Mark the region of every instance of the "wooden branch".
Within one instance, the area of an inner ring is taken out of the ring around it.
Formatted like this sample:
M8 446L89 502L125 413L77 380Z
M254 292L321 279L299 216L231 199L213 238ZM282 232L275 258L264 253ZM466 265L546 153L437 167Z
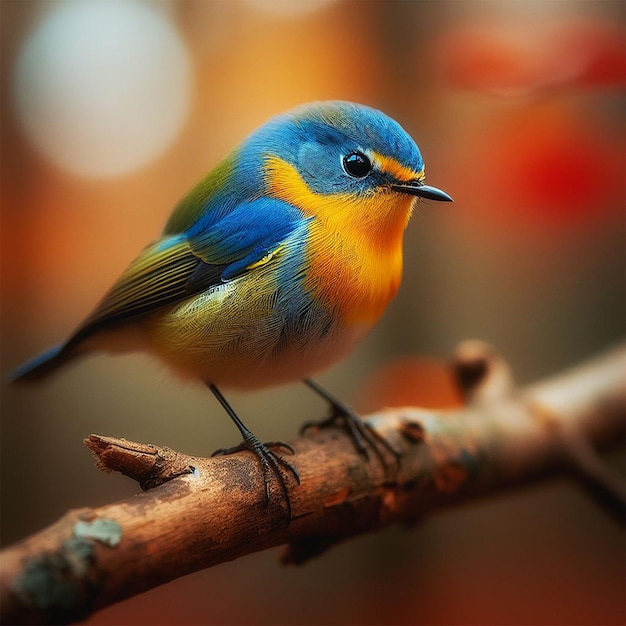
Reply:
M112 505L70 511L53 525L0 553L0 598L2 623L59 623L79 620L99 609L183 575L277 545L288 544L281 560L297 564L349 537L397 523L412 522L445 506L527 482L574 467L592 493L623 521L625 490L602 466L593 447L623 441L626 407L626 350L621 347L573 370L523 390L515 390L508 367L492 349L474 341L460 346L453 367L468 406L462 410L446 412L407 408L382 411L367 418L402 454L401 469L390 477L375 456L367 463L344 432L336 428L313 430L292 442L302 485L290 487L293 515L290 525L285 524L285 508L280 488L274 483L269 505L264 507L264 488L256 457L246 452L215 458L195 458L166 448L93 435L86 441L104 471L117 470L138 480L146 492Z

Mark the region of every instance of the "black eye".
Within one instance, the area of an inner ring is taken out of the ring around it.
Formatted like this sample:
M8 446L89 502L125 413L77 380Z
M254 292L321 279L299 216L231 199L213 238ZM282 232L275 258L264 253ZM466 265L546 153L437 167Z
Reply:
M343 167L347 174L355 178L363 178L367 176L372 169L372 165L370 159L364 154L360 152L355 152L348 155L343 158Z

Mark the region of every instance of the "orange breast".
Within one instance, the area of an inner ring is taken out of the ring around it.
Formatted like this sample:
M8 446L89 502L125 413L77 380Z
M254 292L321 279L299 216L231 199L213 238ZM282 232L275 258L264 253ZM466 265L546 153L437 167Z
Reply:
M399 287L402 269L402 235L411 214L414 202L413 197L386 189L377 190L368 195L338 194L326 195L315 193L307 186L293 166L276 157L272 157L267 164L268 193L299 208L311 219L309 227L307 282L312 294L326 302L327 306L335 308L345 325L359 324L370 326L378 320Z
M397 245L386 248L374 246L363 237L351 237L352 233L334 230L331 225L320 220L312 222L310 230L311 236L308 252L309 267L307 281L311 291L339 312L345 325L356 323L370 326L377 321L398 289L401 280L402 264L401 241Z

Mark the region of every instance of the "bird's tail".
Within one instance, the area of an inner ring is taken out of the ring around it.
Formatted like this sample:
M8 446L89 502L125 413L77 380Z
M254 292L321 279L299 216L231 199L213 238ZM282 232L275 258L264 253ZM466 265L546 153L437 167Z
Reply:
M36 382L48 376L54 371L78 355L71 345L67 343L62 343L54 346L15 369L7 376L7 383L26 382Z

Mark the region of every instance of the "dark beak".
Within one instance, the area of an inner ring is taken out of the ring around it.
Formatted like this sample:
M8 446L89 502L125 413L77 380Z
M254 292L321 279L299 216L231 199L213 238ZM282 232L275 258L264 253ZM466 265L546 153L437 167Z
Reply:
M440 189L417 182L411 182L391 185L392 190L432 200L452 202L453 198Z

